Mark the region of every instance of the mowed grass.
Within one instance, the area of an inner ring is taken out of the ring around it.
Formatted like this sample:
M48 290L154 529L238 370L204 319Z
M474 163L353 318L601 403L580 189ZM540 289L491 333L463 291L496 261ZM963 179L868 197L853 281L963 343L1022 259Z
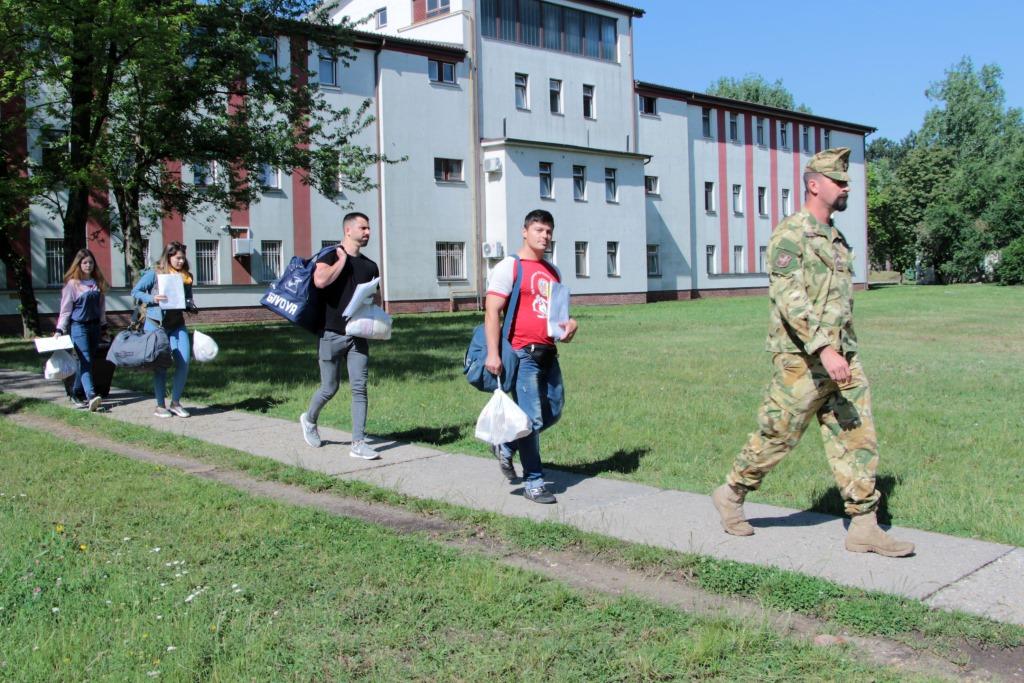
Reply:
M1022 377L1020 358L1024 355L1024 289L975 285L946 287L888 287L856 293L856 328L872 389L881 456L878 484L884 495L882 518L903 525L1024 546L1023 504L1016 493L1024 484L1019 458L1024 449L1024 414L1017 398ZM767 298L756 296L632 306L576 307L581 333L560 353L568 400L562 421L543 435L542 447L545 463L584 473L621 478L668 488L704 492L720 483L752 428L768 377L769 356L763 349L767 320ZM467 386L460 372L465 345L479 314L397 316L392 341L371 343L370 434L422 442L448 450L486 455L486 447L472 437L475 420L487 397ZM184 399L296 419L319 382L314 337L293 327L278 324L209 327L222 352L214 363L194 366ZM753 500L841 514L842 504L824 457L816 427L812 425L801 444L768 478ZM39 369L41 360L23 341L0 342L0 366ZM350 428L347 385L321 415L322 424ZM152 383L147 375L119 372L116 384L147 391Z
M538 680L587 681L709 679L784 680L896 680L894 673L851 661L843 650L817 648L781 637L761 624L721 619L700 619L639 600L580 593L536 575L448 549L417 536L402 536L366 523L253 498L223 486L72 443L0 419L0 679L16 681L131 680Z

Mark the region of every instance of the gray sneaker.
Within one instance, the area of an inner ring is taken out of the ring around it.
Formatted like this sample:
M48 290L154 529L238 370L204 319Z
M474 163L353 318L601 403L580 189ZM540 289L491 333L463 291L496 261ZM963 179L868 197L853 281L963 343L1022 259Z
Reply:
M154 412L154 416L160 418L168 418L172 417L172 413L164 406L158 406Z
M552 504L557 502L555 496L548 491L543 483L535 487L528 487L524 488L524 497L528 500L542 504Z
M499 445L492 445L492 452L498 462L500 471L510 484L518 480L518 478L511 457L503 454Z
M353 441L350 448L350 456L366 460L374 460L380 458L380 454L364 441Z
M96 394L93 398L88 401L88 410L91 412L96 412L100 408L102 401L102 397Z
M300 422L303 432L303 436L306 443L310 446L316 448L321 447L322 443L316 423L310 422L307 417L306 413L300 414Z
M87 402L77 398L77 397L72 396L68 398L75 409L84 409L88 407L88 403Z

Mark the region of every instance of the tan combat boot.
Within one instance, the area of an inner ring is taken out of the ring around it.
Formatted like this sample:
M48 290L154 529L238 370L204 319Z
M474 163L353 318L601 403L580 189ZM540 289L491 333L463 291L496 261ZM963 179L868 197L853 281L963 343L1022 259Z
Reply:
M877 524L876 512L872 511L861 515L852 516L851 521L845 541L845 548L852 552L874 552L889 557L904 557L914 553L915 545L909 542L896 540L884 532Z
M744 487L735 487L728 484L724 484L711 493L712 501L721 516L721 524L726 533L738 536L749 536L754 534L754 529L746 520L742 508L747 491Z

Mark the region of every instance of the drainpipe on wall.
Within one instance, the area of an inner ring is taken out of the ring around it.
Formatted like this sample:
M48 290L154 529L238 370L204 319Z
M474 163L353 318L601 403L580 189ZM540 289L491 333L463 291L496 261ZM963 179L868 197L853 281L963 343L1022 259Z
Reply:
M484 239L485 221L485 202L483 186L482 151L480 145L479 122L479 99L476 56L479 52L479 37L475 29L476 23L475 18L476 4L474 1L472 10L466 14L472 39L467 42L470 53L468 57L469 64L468 75L470 81L471 109L470 133L474 172L473 213L475 224L473 232L473 259L475 275L475 294L477 310L483 310L482 294L485 285L484 272L485 266L481 250L481 246Z
M379 158L377 162L378 182L378 190L377 194L380 238L381 244L380 284L381 288L381 302L387 311L389 300L389 292L387 275L389 271L387 265L386 209L385 195L386 189L384 178L384 164ZM381 81L380 56L386 42L386 38L382 36L380 44L374 54L375 90L376 123L377 133L378 155L384 155L384 140L381 99L382 88Z
M637 99L635 73L635 56L632 15L628 18L630 42L630 82L633 131L632 141L633 143L633 152L639 152L639 109ZM629 141L627 135L627 151L629 151Z

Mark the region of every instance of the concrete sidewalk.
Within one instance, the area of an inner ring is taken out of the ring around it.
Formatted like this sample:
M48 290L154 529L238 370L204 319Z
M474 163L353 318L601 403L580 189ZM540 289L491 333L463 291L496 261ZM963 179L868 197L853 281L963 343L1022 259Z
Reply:
M1024 625L1024 548L893 526L894 535L917 544L917 555L900 559L844 551L845 519L822 514L751 503L744 506L757 534L741 539L724 534L708 496L546 469L546 477L559 503L546 507L523 499L521 485L508 485L492 459L449 453L394 441L372 441L383 457L378 461L364 461L347 456L350 434L329 428L320 429L325 446L315 450L304 444L297 418L289 421L241 412L190 406L192 418L154 418L152 397L114 389L96 419L114 419L186 436L342 478L359 480L419 498L437 499L463 506L507 515L562 522L584 530L632 542L800 572L850 586L924 600L928 605L982 615L1000 621ZM62 386L32 373L0 370L0 391L67 404Z

